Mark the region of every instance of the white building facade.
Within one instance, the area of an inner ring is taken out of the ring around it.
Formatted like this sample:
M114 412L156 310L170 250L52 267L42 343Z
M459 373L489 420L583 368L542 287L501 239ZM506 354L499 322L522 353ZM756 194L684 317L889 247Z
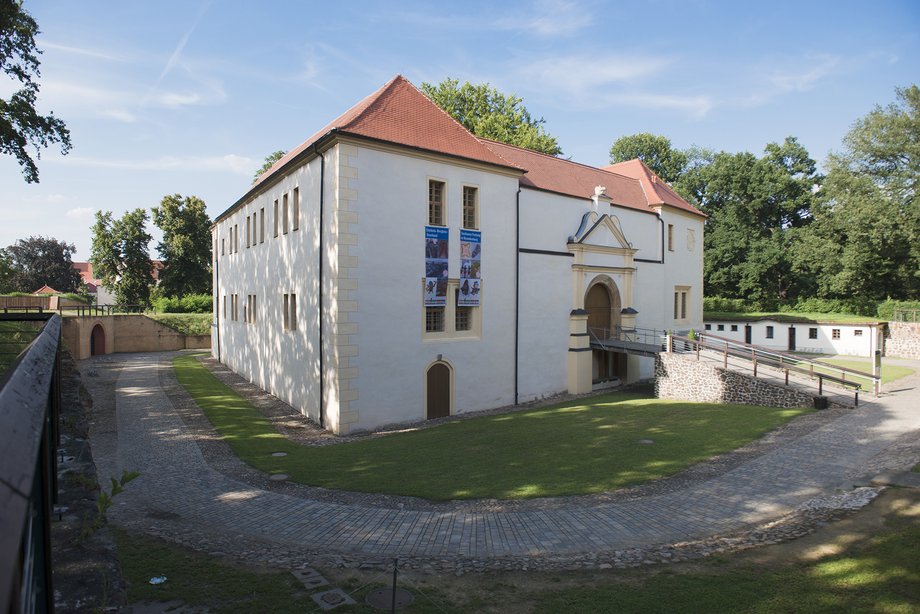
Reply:
M221 362L334 432L340 433L515 404L566 391L579 394L608 379L630 382L654 376L653 358L591 349L591 339L622 329L701 330L703 215L682 200L638 161L599 169L476 138L451 119L401 76L395 78L278 162L240 200L217 218L213 227L215 313L211 351Z
M782 321L765 318L747 320L705 320L704 332L716 337L720 337L741 343L746 343L777 351L867 357L873 356L876 350L884 351L884 323L869 321L858 323L825 322L804 320L798 321Z

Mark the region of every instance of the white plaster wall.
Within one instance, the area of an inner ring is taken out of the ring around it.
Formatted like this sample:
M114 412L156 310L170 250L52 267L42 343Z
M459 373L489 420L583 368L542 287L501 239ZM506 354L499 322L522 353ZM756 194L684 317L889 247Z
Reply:
M802 352L869 357L878 349L878 328L871 323L857 324L791 322L780 322L773 320L759 320L750 322L707 320L705 324L711 327L708 333L743 343L745 339L745 325L750 325L752 336L751 342L756 345L779 351L789 351L789 328L794 327L796 336L795 343L797 352ZM817 329L817 339L809 339L809 329ZM773 329L773 338L767 337L767 329L771 325ZM833 339L833 330L840 330L840 339ZM855 331L861 331L861 335L857 335ZM721 325L725 330L718 330ZM732 331L733 325L738 330Z
M699 332L703 326L702 302L704 293L703 280L703 244L704 218L669 207L663 206L660 213L665 226L664 274L660 276L662 286L658 295L662 297L660 308L660 316L668 329L685 331L691 329ZM676 286L690 286L686 320L674 319L673 294ZM674 251L667 249L667 224L674 224ZM688 245L687 236L687 229L692 229L695 234L695 240L692 246ZM661 266L644 263L643 268Z
M400 155L360 146L351 166L357 167L357 177L350 182L357 189L359 239L352 252L358 256L358 353L357 359L359 399L351 405L361 413L357 428L366 428L385 423L424 419L425 413L424 385L427 367L440 356L453 367L454 413L459 413L511 404L514 400L514 312L515 200L519 181L514 177L435 160ZM440 340L425 339L422 282L424 275L424 228L427 223L428 179L435 179L446 182L447 225L450 230L449 277L459 278L459 233L461 226L461 197L463 185L478 186L480 225L482 233L482 337Z
M318 262L318 211L320 160L315 159L295 170L226 218L217 223L214 232L217 247L214 288L218 298L216 324L212 338L212 353L239 374L315 419L319 419L317 270ZM279 222L279 237L274 237L274 200L278 198L280 218L285 193L289 193L289 206L293 206L293 189L297 185L300 191L300 229L283 234ZM246 217L265 207L265 242L246 246ZM286 293L297 294L297 331L283 330L282 295ZM256 294L256 322L246 324L242 314L249 294ZM234 224L239 226L239 251L231 254L229 236ZM238 320L231 321L230 294L239 295ZM224 296L227 296L227 312L224 316ZM223 238L225 254L220 253Z

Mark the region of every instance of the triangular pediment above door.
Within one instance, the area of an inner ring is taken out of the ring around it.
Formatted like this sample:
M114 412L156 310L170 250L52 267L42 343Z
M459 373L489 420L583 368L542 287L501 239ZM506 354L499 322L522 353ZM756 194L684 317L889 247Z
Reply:
M611 248L635 251L627 239L623 231L618 218L605 214L599 214L593 211L585 214L578 230L574 236L570 237L570 243L586 246L595 246L605 248Z

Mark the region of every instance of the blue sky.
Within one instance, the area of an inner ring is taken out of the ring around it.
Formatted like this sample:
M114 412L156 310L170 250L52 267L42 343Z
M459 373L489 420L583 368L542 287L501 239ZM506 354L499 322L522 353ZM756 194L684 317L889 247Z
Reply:
M247 2L231 0L93 1L26 0L25 6L42 28L37 44L42 51L40 112L54 111L71 128L74 150L67 156L45 149L39 162L41 184L25 184L14 157L0 156L3 220L0 247L30 235L50 236L77 244L76 260L89 259L93 211L155 207L166 193L203 197L213 218L246 191L264 156L277 149L290 149L399 72L417 84L452 77L491 84L505 92L518 94L573 160L594 165L607 164L610 144L621 135L647 131L668 136L676 147L703 146L717 150L762 152L765 144L795 135L819 163L836 148L852 123L875 106L895 101L894 88L920 81L920 2L698 1L605 2L582 0L443 3L399 2ZM0 75L0 96L9 96L13 84Z

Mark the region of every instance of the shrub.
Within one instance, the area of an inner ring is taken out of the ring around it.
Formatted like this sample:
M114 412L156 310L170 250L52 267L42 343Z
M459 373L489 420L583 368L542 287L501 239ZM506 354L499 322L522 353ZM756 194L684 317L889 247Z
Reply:
M896 301L889 299L883 302L877 304L876 315L882 320L890 321L894 319L894 311L897 309L920 310L920 301Z
M796 304L789 307L789 310L802 313L827 313L852 314L866 316L875 316L877 311L877 306L875 302L871 300L857 298L843 299L832 299L808 298L806 299L800 299Z
M727 312L746 313L754 310L755 305L744 299L739 299L716 297L704 297L703 304L703 308L704 312Z
M154 309L159 313L210 313L212 310L212 296L209 294L197 294L195 295L188 295L181 297L160 297L154 300Z

